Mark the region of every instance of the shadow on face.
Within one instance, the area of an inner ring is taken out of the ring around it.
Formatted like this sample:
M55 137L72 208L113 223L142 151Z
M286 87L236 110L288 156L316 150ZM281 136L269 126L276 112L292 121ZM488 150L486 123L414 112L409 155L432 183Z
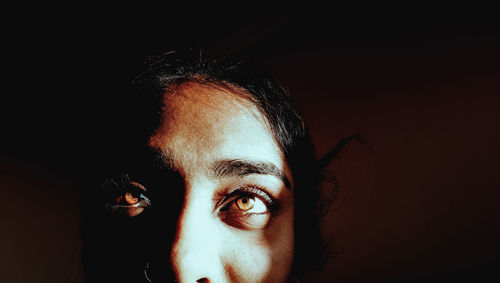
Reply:
M154 282L174 280L181 282L283 282L287 280L293 259L294 241L293 220L294 216L293 185L290 169L265 120L254 105L238 95L226 90L193 84L187 84L166 95L162 123L149 140L147 147L134 154L133 160L120 175L109 180L105 185L108 203L104 205L110 213L108 219L102 220L106 227L106 235L100 235L112 244L105 247L114 258L112 278L145 280L144 267L148 267L145 275Z

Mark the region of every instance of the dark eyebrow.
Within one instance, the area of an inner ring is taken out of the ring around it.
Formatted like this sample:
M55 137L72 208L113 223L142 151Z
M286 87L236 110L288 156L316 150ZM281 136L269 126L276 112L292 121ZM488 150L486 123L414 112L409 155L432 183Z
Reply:
M212 169L216 177L233 176L242 176L252 174L261 174L272 175L277 177L281 179L287 188L290 189L291 185L290 181L283 172L275 165L269 162L256 161L235 159L226 159L224 160L219 160L213 163Z
M169 169L173 168L173 161L171 152L168 150L165 152L157 148L148 148L148 151L150 156L155 163L156 164L160 166L160 168L165 168Z

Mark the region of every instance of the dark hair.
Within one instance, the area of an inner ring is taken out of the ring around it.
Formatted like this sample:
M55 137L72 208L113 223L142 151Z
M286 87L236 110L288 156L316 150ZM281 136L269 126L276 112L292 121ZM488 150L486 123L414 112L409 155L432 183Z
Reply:
M172 53L150 58L146 70L135 79L132 85L139 96L146 97L152 101L157 108L152 112L156 114L152 120L145 136L151 135L153 130L159 125L161 118L160 106L165 94L185 83L196 83L202 85L211 85L225 88L242 95L254 103L269 123L274 136L292 170L295 188L295 251L293 271L299 277L307 268L317 267L325 255L326 248L320 233L318 220L323 210L319 185L321 176L308 130L303 120L292 104L291 97L284 87L277 82L271 75L249 63L234 59L218 60L205 60L200 56Z
M295 252L291 277L301 277L308 269L319 269L329 253L328 245L321 235L319 221L327 204L320 190L320 184L323 179L322 166L316 158L313 144L304 121L293 106L291 97L284 87L267 72L249 63L233 58L227 58L214 60L206 59L198 52L191 50L185 53L173 52L149 58L144 71L134 79L131 85L134 117L130 122L129 132L133 132L135 137L141 137L134 142L145 144L161 123L164 96L186 83L192 83L226 89L251 101L268 121L275 139L284 154L293 174L295 193Z

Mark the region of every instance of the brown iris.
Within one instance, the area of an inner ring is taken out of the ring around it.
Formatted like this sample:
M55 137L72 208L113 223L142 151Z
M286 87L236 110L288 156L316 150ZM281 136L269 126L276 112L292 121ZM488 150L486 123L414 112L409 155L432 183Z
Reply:
M126 192L126 193L121 195L116 198L116 203L120 203L124 202L128 205L134 205L138 203L140 201L138 197L136 196L131 192ZM139 183L131 181L130 184L131 185L140 189L144 191L146 191L145 187Z
M116 198L116 202L117 204L128 205L133 205L138 203L139 201L140 200L136 197L130 192L126 192L125 194L121 195Z
M139 201L139 199L138 198L133 196L132 193L128 192L124 195L124 199L128 204L133 205L138 203Z
M136 182L130 181L129 185L136 188L130 188L130 191L127 191L116 197L115 201L116 207L120 209L131 217L138 215L142 213L145 207L150 207L150 201L140 191L147 192L146 188L141 184ZM136 190L139 189L139 191Z
M253 208L254 207L255 199L248 197L241 197L237 199L236 200L236 205L239 209L243 211L247 211Z

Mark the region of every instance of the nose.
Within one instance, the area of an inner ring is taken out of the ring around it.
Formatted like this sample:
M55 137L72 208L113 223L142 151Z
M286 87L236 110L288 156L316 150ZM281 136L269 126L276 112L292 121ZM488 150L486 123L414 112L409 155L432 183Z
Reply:
M197 198L187 198L185 205L179 217L177 228L177 233L171 249L171 262L173 271L178 282L183 283L192 283L197 282L201 283L218 282L225 282L224 277L223 265L219 257L219 244L215 219L211 216L212 212L208 206L204 205L202 196Z

